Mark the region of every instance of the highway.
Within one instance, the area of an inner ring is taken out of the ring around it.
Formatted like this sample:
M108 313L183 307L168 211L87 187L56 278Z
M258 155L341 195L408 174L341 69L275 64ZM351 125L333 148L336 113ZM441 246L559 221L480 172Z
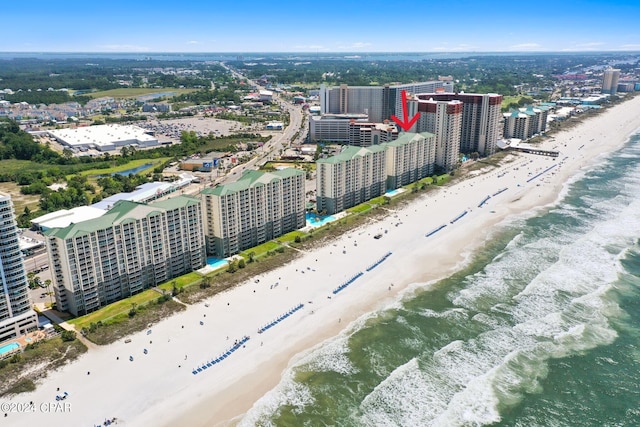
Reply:
M238 180L244 171L250 169L256 169L261 165L274 158L276 154L290 146L295 133L300 132L296 141L300 141L304 138L303 125L303 112L300 106L293 105L283 100L274 92L273 100L279 103L282 108L289 113L290 120L288 126L279 134L263 145L260 149L256 150L257 155L247 162L239 165L228 171L226 175L211 179L214 184L225 184ZM232 69L222 62L221 65L233 74L236 78L244 78L246 77ZM255 85L259 90L264 89L252 80L247 79L249 85Z

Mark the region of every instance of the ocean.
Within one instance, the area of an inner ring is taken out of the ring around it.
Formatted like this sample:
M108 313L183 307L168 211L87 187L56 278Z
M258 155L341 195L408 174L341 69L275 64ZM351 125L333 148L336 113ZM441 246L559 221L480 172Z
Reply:
M416 284L393 304L359 319L345 332L296 357L278 386L261 398L239 423L243 426L619 426L640 426L640 135L634 135L623 148L602 158L597 165L574 178L557 203L499 225L482 248L470 257L463 270L435 283Z

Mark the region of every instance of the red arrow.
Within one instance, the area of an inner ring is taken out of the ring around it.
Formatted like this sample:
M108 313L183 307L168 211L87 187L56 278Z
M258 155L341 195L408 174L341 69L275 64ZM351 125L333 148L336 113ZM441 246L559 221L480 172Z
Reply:
M406 90L401 91L403 111L403 116L404 120L402 121L394 115L391 116L391 119L395 121L405 132L412 127L419 118L419 114L414 115L410 121L408 118L408 112L407 99Z

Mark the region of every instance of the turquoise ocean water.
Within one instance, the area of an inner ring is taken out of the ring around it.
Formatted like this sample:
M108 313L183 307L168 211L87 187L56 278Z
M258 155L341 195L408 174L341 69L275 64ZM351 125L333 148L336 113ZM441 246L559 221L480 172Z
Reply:
M561 200L551 207L501 226L465 269L437 283L419 286L392 306L363 317L342 334L299 356L277 387L262 398L239 424L243 425L290 426L640 426L640 136L636 135L620 150L608 156L571 183Z

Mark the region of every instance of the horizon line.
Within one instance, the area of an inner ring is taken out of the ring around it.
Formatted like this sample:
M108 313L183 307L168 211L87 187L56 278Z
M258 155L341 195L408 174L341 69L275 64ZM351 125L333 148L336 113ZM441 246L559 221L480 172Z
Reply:
M12 51L6 51L0 50L0 54L8 54L6 53L21 54L29 53L38 54L43 54L47 53L52 54L276 54L342 54L419 54L466 53L640 53L640 49L636 50L583 50L566 49L562 50L455 50L447 51L443 50L431 51L343 51L237 51L145 51L50 51L46 50Z

